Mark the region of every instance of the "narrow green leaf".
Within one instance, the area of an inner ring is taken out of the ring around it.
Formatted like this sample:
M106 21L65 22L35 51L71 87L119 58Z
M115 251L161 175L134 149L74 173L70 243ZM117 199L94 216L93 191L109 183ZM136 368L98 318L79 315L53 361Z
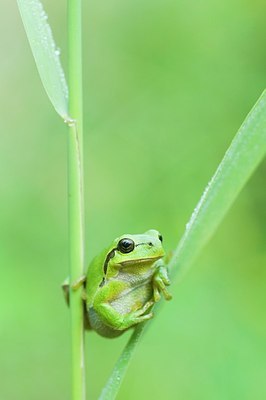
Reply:
M127 370L130 361L132 357L137 344L142 334L145 324L143 323L137 326L131 336L116 364L108 381L99 398L99 400L110 400L115 399Z
M37 67L42 83L51 102L57 112L63 119L67 121L71 118L68 117L68 90L63 68L62 68L59 56L60 52L56 46L53 37L51 29L47 21L47 16L40 1L38 0L17 0L17 2L25 29Z
M264 92L248 115L239 130L227 151L223 159L205 190L188 223L184 234L179 243L169 264L172 278L176 277L180 279L200 251L209 240L243 187L246 183L258 165L262 160L266 153L266 90Z
M172 281L175 277L180 279L207 242L211 237L241 190L258 165L262 160L266 153L266 90L262 95L245 120L227 151L210 182L207 186L186 227L185 232L178 245L169 264ZM148 322L135 329L130 339L117 362L111 375L100 397L100 400L111 400L115 399L141 334Z

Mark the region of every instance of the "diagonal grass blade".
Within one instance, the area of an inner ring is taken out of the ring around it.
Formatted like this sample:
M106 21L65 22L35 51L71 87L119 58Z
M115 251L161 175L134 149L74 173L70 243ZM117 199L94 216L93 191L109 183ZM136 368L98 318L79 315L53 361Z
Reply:
M56 46L53 37L51 29L47 21L47 16L40 1L38 0L17 0L17 2L25 29L36 64L42 83L49 98L56 111L63 119L67 121L71 118L68 117L68 89L63 69L59 58L60 52Z

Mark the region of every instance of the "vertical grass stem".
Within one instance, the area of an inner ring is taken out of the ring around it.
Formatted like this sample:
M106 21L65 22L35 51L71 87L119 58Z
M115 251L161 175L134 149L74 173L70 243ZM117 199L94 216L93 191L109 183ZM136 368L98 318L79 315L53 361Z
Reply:
M83 131L82 98L82 35L81 0L68 0L68 55L69 77L69 115L73 118L73 122L69 124L68 159L69 158L68 182L69 194L69 249L70 271L70 283L75 282L80 276L84 274L84 234L83 177ZM81 297L81 293L82 287L77 290L70 290L70 297L71 328L72 368L72 400L85 400L85 375L84 352L83 308Z

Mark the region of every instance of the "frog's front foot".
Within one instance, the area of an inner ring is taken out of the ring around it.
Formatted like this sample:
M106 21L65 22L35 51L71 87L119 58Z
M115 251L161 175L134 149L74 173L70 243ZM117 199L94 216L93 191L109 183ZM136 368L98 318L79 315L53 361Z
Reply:
M164 297L167 301L172 299L172 295L170 294L166 288L166 286L170 286L170 281L168 276L166 267L164 266L163 266L158 268L158 269L154 275L153 280L154 300L156 302L160 301L161 296L160 292L162 292Z
M64 297L66 301L67 305L69 305L69 300L70 296L69 291L70 293L70 288L75 291L79 289L80 287L84 286L84 284L86 281L86 277L87 276L83 275L82 276L75 281L74 281L72 285L69 284L70 280L68 276L64 281L61 286L63 290ZM86 300L86 296L85 291L84 289L82 292L82 299L85 300Z
M79 289L80 287L84 286L84 284L86 281L86 275L83 275L80 277L75 281L73 283L71 286L71 288L75 291Z

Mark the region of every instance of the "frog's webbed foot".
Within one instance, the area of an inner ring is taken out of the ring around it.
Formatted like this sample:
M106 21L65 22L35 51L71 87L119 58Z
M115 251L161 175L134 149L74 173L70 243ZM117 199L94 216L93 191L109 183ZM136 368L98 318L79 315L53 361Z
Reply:
M165 265L161 265L157 270L154 275L153 280L154 301L157 302L160 300L161 296L160 292L162 292L164 297L167 301L172 299L172 295L170 294L166 288L166 286L170 286L170 281L168 276L167 269Z
M154 304L154 300L151 300L146 303L145 303L143 307L135 311L130 312L130 313L123 318L123 321L119 328L120 329L122 330L137 324L148 320L152 318L154 313L150 312L146 314L145 314Z
M83 288L86 281L86 277L87 276L83 275L75 281L71 286L69 282L70 280L68 276L63 282L61 286L63 291L64 297L68 306L69 306L70 290L70 288L75 291L79 289L79 288L83 286ZM86 298L86 293L84 289L82 292L82 298L85 302Z

